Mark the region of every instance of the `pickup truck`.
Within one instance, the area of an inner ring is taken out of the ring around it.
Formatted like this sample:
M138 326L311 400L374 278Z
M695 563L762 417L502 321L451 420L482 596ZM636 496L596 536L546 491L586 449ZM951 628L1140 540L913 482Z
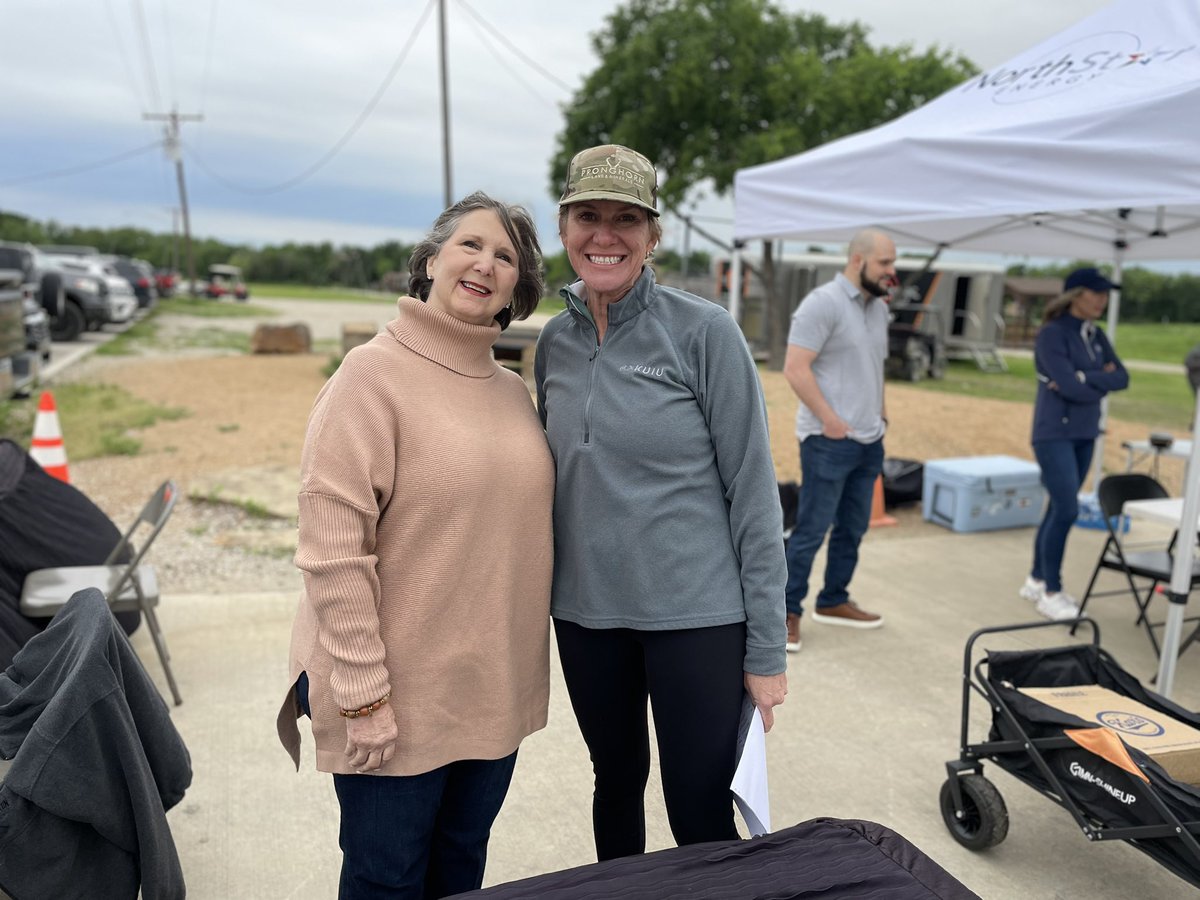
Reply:
M24 278L24 272L19 269L0 269L0 398L28 392L37 379L42 359L40 349L31 351L27 347Z
M107 323L122 323L131 319L138 307L137 300L129 283L99 257L92 248L60 247L36 247L36 265L40 269L60 272L65 298L63 314L52 322L52 338L59 341L74 341L85 329L97 329Z

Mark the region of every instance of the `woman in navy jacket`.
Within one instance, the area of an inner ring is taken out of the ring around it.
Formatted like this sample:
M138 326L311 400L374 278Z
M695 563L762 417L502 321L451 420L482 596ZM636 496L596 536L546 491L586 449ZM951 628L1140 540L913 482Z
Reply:
M1104 333L1094 323L1103 314L1112 285L1096 268L1082 268L1071 273L1064 282L1064 293L1047 306L1044 323L1037 336L1035 354L1038 387L1031 440L1050 502L1036 534L1032 569L1020 591L1022 597L1035 603L1038 612L1049 619L1072 619L1079 615L1078 602L1061 588L1061 567L1067 537L1078 513L1078 493L1090 468L1096 436L1100 433L1101 399L1110 392L1127 388L1129 377Z

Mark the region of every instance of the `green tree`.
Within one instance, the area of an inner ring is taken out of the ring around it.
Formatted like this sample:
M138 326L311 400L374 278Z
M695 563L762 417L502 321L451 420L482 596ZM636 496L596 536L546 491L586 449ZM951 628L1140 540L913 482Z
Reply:
M546 291L548 295L554 297L562 287L575 281L577 277L572 267L565 251L560 251L554 254L548 255L544 258Z
M632 0L612 13L592 41L600 63L567 106L550 173L552 194L559 195L571 156L582 148L608 142L630 145L653 160L661 173L660 199L670 208L679 204L693 186L709 181L718 195L727 193L739 168L775 160L887 121L942 93L977 71L967 59L933 48L919 54L907 46L879 49L872 47L862 24L834 25L818 14L789 13L768 0ZM782 366L787 311L772 316L772 363ZM764 278L769 308L777 309L770 244L764 246Z

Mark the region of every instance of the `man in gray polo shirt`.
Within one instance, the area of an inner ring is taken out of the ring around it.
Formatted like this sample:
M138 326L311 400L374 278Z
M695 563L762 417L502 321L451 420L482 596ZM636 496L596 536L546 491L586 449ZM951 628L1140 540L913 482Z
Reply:
M793 315L783 373L800 400L796 423L802 478L796 524L787 544L788 581L786 591L788 651L800 650L800 618L813 561L831 526L824 585L817 597L813 619L820 623L872 629L883 624L882 616L863 610L849 597L848 588L857 563L860 542L869 524L875 481L883 469L883 438L887 423L882 373L887 352L888 311L885 298L895 279L895 243L879 230L866 229L851 239L847 267L830 282L809 292Z

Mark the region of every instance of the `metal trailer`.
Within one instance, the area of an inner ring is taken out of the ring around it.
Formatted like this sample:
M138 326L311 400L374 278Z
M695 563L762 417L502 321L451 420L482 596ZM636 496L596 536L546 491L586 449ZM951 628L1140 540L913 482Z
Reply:
M914 381L942 376L946 359L972 360L984 371L1006 371L1006 365L998 350L1004 334L1003 304L1005 269L1000 265L936 260L931 264L923 257L901 257L896 265L902 285L890 304L892 320L889 330L889 376ZM777 286L790 315L810 290L830 280L846 266L844 256L814 253L784 256L776 265ZM750 277L747 267L743 284L742 330L753 349L766 348L769 338L763 291L760 279ZM728 260L716 259L716 301L723 304L728 300Z
M1019 688L1099 685L1137 702L1161 715L1200 728L1200 716L1146 689L1099 647L1099 625L1085 617L1064 622L1045 621L980 629L969 636L964 653L960 756L946 763L947 778L940 791L939 804L943 820L954 839L969 850L981 851L1001 843L1008 834L1008 813L1001 794L983 772L983 761L988 760L1065 809L1088 841L1124 840L1191 884L1200 888L1200 788L1174 780L1148 755L1121 741L1112 753L1096 751L1094 743L1078 739L1081 732L1090 733L1100 726L1047 705L1021 692ZM972 666L975 643L985 635L1078 625L1091 626L1092 642L1028 650L989 651ZM987 741L973 742L969 737L971 694L978 694L991 709L992 724Z

